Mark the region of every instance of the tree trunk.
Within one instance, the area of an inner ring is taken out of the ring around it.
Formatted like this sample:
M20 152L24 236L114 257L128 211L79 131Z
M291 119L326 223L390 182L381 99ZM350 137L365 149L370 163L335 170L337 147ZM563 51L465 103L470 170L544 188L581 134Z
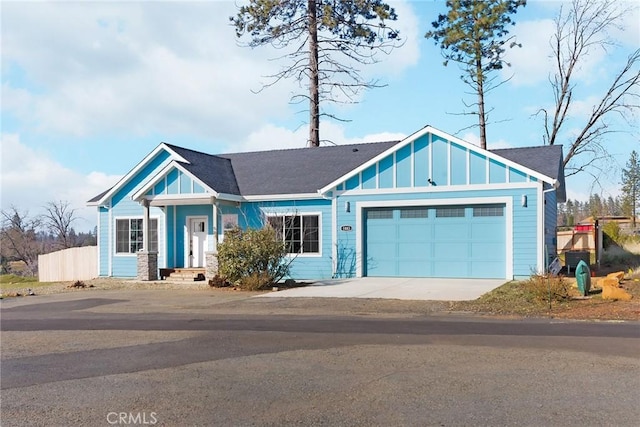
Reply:
M317 147L320 145L319 130L319 121L320 117L319 108L319 74L317 18L316 0L308 0L309 39L309 52L310 56L309 60L310 78L309 90L310 100L310 112L309 135L309 139L308 143L309 147Z
M486 140L486 132L485 109L484 97L483 78L483 72L482 67L481 58L477 58L476 63L477 74L478 96L478 109L480 136L480 145L482 149L487 149Z

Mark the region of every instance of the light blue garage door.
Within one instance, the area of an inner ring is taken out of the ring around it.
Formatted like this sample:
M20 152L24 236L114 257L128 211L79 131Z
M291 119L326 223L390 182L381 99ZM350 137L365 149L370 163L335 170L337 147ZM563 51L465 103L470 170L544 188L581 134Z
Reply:
M364 213L366 226L364 236L365 241L364 274L368 276L393 277L437 277L460 278L504 278L506 271L506 229L504 205L479 205L469 206L410 207L366 209Z

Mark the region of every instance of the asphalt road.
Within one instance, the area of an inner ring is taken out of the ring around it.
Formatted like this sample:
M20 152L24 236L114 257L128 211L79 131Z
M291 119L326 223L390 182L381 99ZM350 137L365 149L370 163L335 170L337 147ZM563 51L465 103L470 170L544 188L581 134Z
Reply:
M166 294L101 294L47 297L1 304L1 426L37 426L164 425L169 426L306 425L543 426L639 425L640 415L640 323L571 322L548 320L497 320L459 316L443 316L413 307L406 312L377 315L354 301L353 310L335 311L335 302L321 299L306 300L308 315L297 310L275 309L272 301L203 299L196 293L183 295L177 305L165 303Z

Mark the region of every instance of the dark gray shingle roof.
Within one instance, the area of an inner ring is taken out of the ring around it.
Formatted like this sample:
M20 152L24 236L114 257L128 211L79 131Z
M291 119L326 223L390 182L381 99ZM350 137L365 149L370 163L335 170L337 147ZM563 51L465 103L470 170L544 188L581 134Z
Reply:
M391 142L370 143L295 149L229 154L219 155L230 160L242 195L296 194L303 193L313 193L395 145L398 141Z
M164 143L170 148L190 163L182 166L210 187L219 193L223 193L237 195L241 194L239 190L233 168L230 160L222 157L208 154Z
M165 143L169 148L189 162L181 164L187 170L217 192L242 196L288 194L315 193L330 183L353 170L397 144L399 141L329 146L314 148L286 149L266 151L212 155ZM566 198L564 180L562 146L540 146L533 147L490 150L491 152L549 177L561 181L557 199L563 202ZM89 200L89 203L99 201L110 189Z
M559 202L566 201L566 196L565 181L563 163L563 153L561 145L552 145L550 146L543 146L516 148L501 149L489 150L493 153L554 179L558 180L560 184L557 197Z

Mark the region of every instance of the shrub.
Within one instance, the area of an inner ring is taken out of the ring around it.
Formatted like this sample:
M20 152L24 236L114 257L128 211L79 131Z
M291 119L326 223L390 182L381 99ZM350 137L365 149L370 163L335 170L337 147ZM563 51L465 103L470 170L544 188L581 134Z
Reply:
M251 229L243 230L237 228L226 232L224 241L218 247L219 274L228 280L244 289L251 289L255 290L277 282L289 273L290 262L286 259L287 252L284 242L277 235L274 229L270 227L259 229Z
M621 245L625 243L626 237L621 231L619 224L615 222L608 222L603 225L602 229L604 236L604 240L603 242L605 247L608 247L613 244Z
M549 301L550 296L552 301L563 301L569 299L572 295L572 291L570 283L562 276L553 276L546 274L534 274L526 281L523 284L528 293L537 300L542 301Z
M209 286L217 288L226 287L230 286L230 285L226 278L217 274L213 277L213 278L208 281Z

